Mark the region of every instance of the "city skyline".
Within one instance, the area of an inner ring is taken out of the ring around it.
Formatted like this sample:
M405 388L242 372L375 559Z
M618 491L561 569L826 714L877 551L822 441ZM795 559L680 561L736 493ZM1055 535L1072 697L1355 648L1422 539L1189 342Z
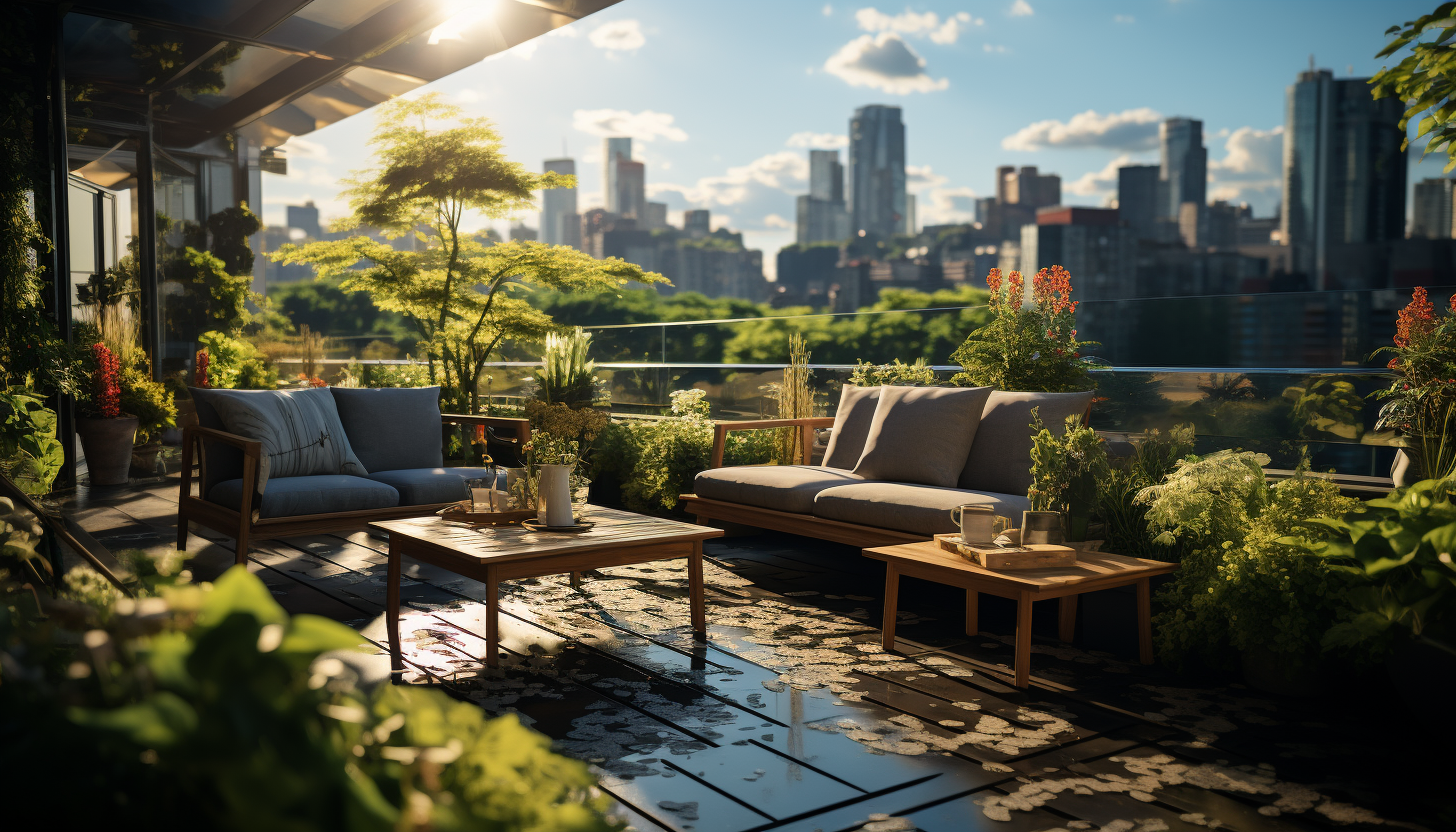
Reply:
M902 108L906 134L907 192L917 197L920 226L970 219L976 198L994 195L994 167L1034 165L1062 177L1064 204L1102 206L1116 194L1118 166L1158 160L1158 126L1169 116L1202 120L1208 155L1208 197L1249 202L1262 217L1278 202L1285 90L1308 65L1309 53L1338 77L1374 72L1385 27L1424 11L1417 3L1355 4L1287 4L1271 10L1243 3L1130 2L1092 8L1047 0L1029 3L1032 14L1012 15L1010 3L919 3L906 11L857 5L769 7L786 32L752 32L773 47L765 60L724 64L758 4L704 28L700 18L658 0L633 0L566 30L429 85L468 111L495 119L510 158L536 170L548 158L576 159L580 212L604 204L600 144L609 135L630 136L646 177L648 199L669 205L669 221L679 225L684 208L711 208L715 223L743 231L746 246L763 249L765 262L795 237L795 199L808 192L809 149L846 147L850 113L873 103ZM314 200L326 219L340 215L337 180L364 162L370 115L289 142L290 176L266 176L263 215L271 224L282 221L282 205ZM1410 183L1441 173L1431 160L1417 167L1418 148L1412 148ZM1197 43L1170 43L1169 35L1192 26L1204 34ZM1229 18L1258 10L1266 24L1254 30ZM1237 32L1237 54L1226 47ZM518 218L535 225L534 212Z

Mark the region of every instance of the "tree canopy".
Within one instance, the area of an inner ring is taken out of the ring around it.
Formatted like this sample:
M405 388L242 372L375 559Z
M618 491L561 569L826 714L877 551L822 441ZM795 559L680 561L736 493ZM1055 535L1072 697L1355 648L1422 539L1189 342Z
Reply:
M1385 33L1393 39L1375 56L1383 59L1409 47L1410 54L1393 67L1384 67L1370 79L1373 96L1378 99L1393 95L1407 105L1399 127L1407 133L1410 121L1426 113L1418 123L1416 138L1428 137L1422 156L1444 150L1449 160L1443 172L1449 172L1456 167L1456 102L1451 101L1451 93L1456 87L1456 51L1449 42L1456 33L1456 18L1452 17L1456 2L1441 3L1432 13L1390 28ZM1401 149L1406 151L1410 140L1407 136Z

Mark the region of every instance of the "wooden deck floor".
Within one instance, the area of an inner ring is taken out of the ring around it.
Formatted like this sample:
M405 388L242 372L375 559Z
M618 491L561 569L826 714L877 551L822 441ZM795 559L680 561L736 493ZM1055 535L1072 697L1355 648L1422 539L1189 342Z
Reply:
M1038 611L1032 688L1020 692L1009 685L1011 608L989 598L982 601L982 634L969 638L958 632L960 593L909 579L902 584L899 650L887 655L878 646L882 567L849 548L786 536L768 535L708 543L709 644L694 643L687 628L686 569L674 561L605 570L576 590L562 577L517 582L503 588L503 664L496 672L482 666L481 584L414 563L403 588L408 682L439 685L493 713L516 712L570 755L589 761L636 829L703 832L883 830L1108 830L1112 832L1361 829L1387 824L1435 830L1443 826L1439 770L1417 761L1412 749L1425 747L1418 724L1373 702L1281 701L1225 683L1198 684L1136 663L1131 608L1114 594L1081 603L1080 640L1109 653L1057 643L1055 604ZM258 543L248 564L290 612L323 614L353 626L377 645L383 641L385 543L362 532ZM177 485L172 479L108 493L80 491L69 503L75 522L107 549L166 549L174 538ZM231 542L194 536L190 545L194 575L208 579L232 563ZM388 663L381 650L368 661L382 676Z

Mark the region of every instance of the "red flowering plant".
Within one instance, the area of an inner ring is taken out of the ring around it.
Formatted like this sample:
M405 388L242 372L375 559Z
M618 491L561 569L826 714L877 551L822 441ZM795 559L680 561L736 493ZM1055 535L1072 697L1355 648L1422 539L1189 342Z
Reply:
M193 386L200 388L207 388L211 386L211 382L209 373L210 361L210 355L207 348L197 350L195 357L195 365Z
M1094 386L1088 373L1090 360L1083 356L1088 347L1097 346L1097 342L1077 340L1076 315L1078 302L1072 300L1071 276L1063 267L1054 266L1040 270L1032 279L1030 299L1025 297L1023 275L1013 270L1004 280L1000 269L991 269L987 279L992 322L972 332L951 357L964 368L951 381L961 386L986 386L1012 391L1061 392L1088 390Z
M96 343L91 348L91 384L88 395L80 403L85 414L94 418L118 418L122 416L121 407L121 363L114 353L103 343Z
M1384 400L1375 429L1393 429L1407 440L1415 454L1422 478L1443 478L1456 472L1456 295L1444 315L1438 314L1423 287L1416 287L1409 304L1398 314L1393 346L1380 348L1375 354L1391 353L1387 367L1395 373L1389 388L1376 392L1375 397Z

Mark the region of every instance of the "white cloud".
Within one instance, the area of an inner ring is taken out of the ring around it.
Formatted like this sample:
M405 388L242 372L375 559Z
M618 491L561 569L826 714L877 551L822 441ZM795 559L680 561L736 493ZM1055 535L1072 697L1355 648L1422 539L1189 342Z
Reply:
M307 159L322 162L331 162L331 156L325 145L296 136L292 136L281 147L291 159Z
M916 210L918 222L920 226L969 222L975 219L975 201L978 195L974 190L968 187L951 187L947 188L934 188L918 196Z
M1034 15L1034 11L1030 4L1025 0L1015 0L1009 10L1009 14L1014 17L1025 16L1030 16Z
M1124 24L1131 24L1135 23L1135 17L1131 15L1126 15L1118 14L1120 15L1115 15L1113 19L1115 23Z
M896 15L890 15L869 7L860 9L855 15L859 28L869 32L889 32L920 37L928 37L932 42L945 45L955 43L963 29L984 24L984 19L978 19L964 11L951 14L943 22L936 12L916 13L908 10Z
M1228 132L1224 141L1225 154L1223 158L1210 160L1208 166L1210 181L1209 197L1236 203L1249 202L1262 210L1277 199L1282 179L1283 126L1277 126L1266 131L1246 126Z
M481 100L481 95L477 90L469 88L461 90L453 96L458 103L474 103Z
M573 114L573 125L574 129L599 137L625 136L648 142L660 137L673 141L685 141L688 137L687 133L674 125L674 115L645 110L637 114L625 110L600 109L596 110L576 110Z
M837 149L847 147L849 143L848 136L830 133L799 132L790 136L786 143L787 147L818 149Z
M892 94L904 95L916 92L929 92L949 87L949 79L933 79L925 71L926 62L899 36L891 32L883 32L877 36L864 35L852 40L826 61L824 67L825 71L838 77L851 85L868 87Z
M540 39L533 39L519 43L510 49L505 53L524 60L530 60L535 54L541 43Z
M647 193L654 198L670 197L674 195L687 205L702 207L725 208L730 207L746 216L764 215L781 212L790 207L786 200L800 191L808 178L809 166L802 154L791 151L780 151L760 157L743 166L730 167L723 175L700 178L693 186L668 183L648 184Z
M1101 171L1089 171L1079 178L1063 185L1064 191L1078 196L1115 195L1118 185L1118 168L1137 163L1129 154L1121 154L1111 161Z
M795 224L777 214L768 214L763 218L762 222L765 227L770 228L792 229L796 227Z
M1054 120L1046 120L1032 124L1003 139L1000 146L1009 150L1038 150L1050 147L1084 148L1093 147L1132 151L1149 149L1158 146L1158 125L1162 120L1162 114L1145 107L1104 115L1091 110L1075 115L1066 123Z
M906 191L918 191L928 188L938 187L948 182L948 178L942 175L934 173L930 165L919 166L911 165L905 165Z
M983 44L983 51L989 54L1005 54L1009 52L1008 46L1000 45L995 45L988 43Z
M573 38L578 38L581 33L579 28L571 24L568 24L549 31L546 36Z
M591 31L589 39L593 45L610 52L633 51L643 46L646 41L639 22L634 19L626 19L606 23Z

